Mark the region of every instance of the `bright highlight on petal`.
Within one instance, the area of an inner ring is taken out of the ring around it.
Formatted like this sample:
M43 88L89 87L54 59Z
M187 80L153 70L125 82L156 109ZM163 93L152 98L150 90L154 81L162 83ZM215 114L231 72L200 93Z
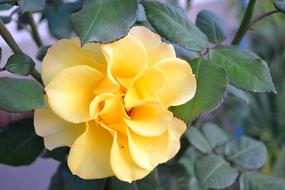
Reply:
M34 122L36 133L44 138L45 145L49 150L66 145L71 148L68 157L68 165L73 174L85 179L97 179L115 176L122 181L131 182L145 177L158 165L167 161L176 155L180 148L180 138L186 129L186 124L175 117L167 108L183 104L192 99L196 91L196 81L190 66L187 62L177 58L172 45L162 42L160 36L144 27L139 26L132 28L127 36L110 44L87 43L81 48L78 37L70 40L61 40L49 49L42 65L42 74L49 108L35 110Z

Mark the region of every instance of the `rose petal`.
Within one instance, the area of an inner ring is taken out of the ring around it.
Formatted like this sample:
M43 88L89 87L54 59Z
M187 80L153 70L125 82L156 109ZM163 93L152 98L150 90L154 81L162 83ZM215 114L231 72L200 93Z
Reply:
M34 113L34 123L36 134L40 136L44 137L44 142L47 149L51 150L58 147L66 146L71 147L71 146L76 139L85 131L85 123L75 124L67 122L63 120L57 116L48 108L45 108L41 109L36 109Z
M147 55L146 51L141 43L132 36L129 35L118 41L108 44L101 45L108 59L108 73L110 78L119 82L123 87L128 88L130 85L133 79L139 71L143 69L147 64Z
M133 84L131 85L130 89L128 89L124 99L126 107L129 108L136 106L138 104L143 101L159 101L158 94L163 88L166 80L164 74L160 69L151 67L149 67L145 69L140 73L138 75L134 80Z
M160 36L147 28L142 26L135 26L130 30L129 34L136 38L137 39L141 42L142 42L148 54L148 61L149 65L153 65L157 62L166 58L176 58L175 51L172 45L162 42Z
M96 179L109 177L114 175L110 163L110 151L112 146L113 138L109 131L108 131L94 122L89 122L88 127L84 134L79 137L74 143L71 148L68 158L68 165L73 174L78 176L84 179Z
M98 64L92 56L85 51L80 48L80 43L78 38L74 38L70 40L65 39L57 41L48 51L42 63L42 70L41 68L42 77L44 84L47 85L57 73L66 68L78 65L88 65L92 67L96 68Z
M46 88L47 95L49 104L52 110L59 116L65 120L74 123L79 123L87 121L91 119L89 112L89 106L91 102L94 97L94 90L100 83L103 79L104 75L97 70L88 66L80 65L65 69L58 73L49 84Z
M195 77L192 73L191 67L190 66L187 62L177 58L173 58L169 59L165 59L162 61L156 64L156 66L160 68L164 73L166 77L166 84L164 88L159 94L160 99L166 107L181 105L187 102L193 98L195 94L196 90L196 81Z

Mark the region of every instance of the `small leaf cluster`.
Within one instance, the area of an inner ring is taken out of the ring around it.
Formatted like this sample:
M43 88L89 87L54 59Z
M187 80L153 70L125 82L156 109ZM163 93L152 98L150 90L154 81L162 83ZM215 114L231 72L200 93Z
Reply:
M255 190L265 190L263 189L282 190L285 186L285 181L281 179L270 176L266 176L259 171L266 162L267 154L267 150L265 146L262 142L246 136L241 136L240 138L232 140L220 127L212 123L206 123L199 129L192 127L187 131L186 136L192 146L187 150L185 154L179 161L187 168L187 170L190 177L189 186L190 190L223 189L232 190L236 189Z

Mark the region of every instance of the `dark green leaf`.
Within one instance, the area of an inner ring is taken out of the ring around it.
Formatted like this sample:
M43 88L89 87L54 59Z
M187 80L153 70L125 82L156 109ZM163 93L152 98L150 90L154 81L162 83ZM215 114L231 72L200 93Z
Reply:
M213 148L214 148L221 145L225 144L229 139L229 138L225 132L219 127L216 125L212 123L207 123L202 126L202 130L208 142L211 146Z
M7 3L3 3L1 4L0 5L0 10L7 10L13 7L9 4Z
M180 162L186 169L188 173L191 177L194 177L195 176L194 167L195 162L198 157L201 156L202 153L197 150L193 147L190 147L185 153L183 157L179 160L179 164Z
M59 39L64 38L70 38L71 35L74 31L73 27L71 23L70 14L75 12L79 10L82 6L82 3L79 1L75 2L69 3L62 3L54 5L52 4L48 4L45 9L43 13L43 16L47 19L48 23L48 27L50 32L52 36Z
M47 150L46 151L44 155L43 153L43 157L46 158L52 158L61 162L65 161L69 152L69 147L59 147L61 148L57 148L51 151Z
M48 50L51 46L44 46L40 48L36 56L38 60L42 61L46 54Z
M172 107L171 110L177 117L183 119L187 123L191 121L196 118L202 113L210 112L217 108L221 103L228 83L226 74L224 70L212 64L205 60L195 59L190 63L194 74L195 74L197 82L197 88L195 97L191 100L185 104L180 106Z
M284 14L285 12L285 2L284 1L276 0L274 3L275 8L278 10L283 12Z
M269 176L262 175L255 172L247 172L241 176L240 183L241 189L246 190L284 190L285 185L285 181L280 179Z
M14 79L12 78L1 77L0 80L0 109L10 112L21 112L30 111L34 109L44 107L46 106L44 101L43 94L40 88L37 83L31 80Z
M11 22L11 17L9 16L1 16L0 18L4 24L7 24Z
M191 127L187 130L186 135L186 136L193 146L203 153L207 153L211 152L211 148L207 141L205 137L198 129L194 127Z
M276 160L273 165L272 169L271 174L272 175L276 177L285 178L285 146L283 146L283 147L279 153L279 155L278 155Z
M71 18L76 31L79 35L82 43L90 42L92 41L105 43L114 41L121 38L127 34L131 26L135 24L136 18L136 13L138 6L137 0L101 0L97 1L87 1L85 5L82 10L77 13L73 14Z
M64 190L63 172L64 166L62 163L57 169L55 173L53 175L51 179L51 181L49 185L48 190Z
M155 1L144 1L143 3L146 13L148 19L150 23L153 27L161 36L165 38L169 41L173 43L177 44L187 49L198 51L202 51L207 48L208 42L207 37L188 19L183 10L173 6Z
M179 164L172 164L170 165L163 165L158 168L160 180L160 184L158 188L158 190L188 190L189 179L190 179L186 169L181 165Z
M214 63L225 69L229 77L230 83L238 87L255 92L264 92L269 91L276 92L270 73L269 69L266 63L260 58L255 54L249 50L245 49L240 49L236 47L230 46L224 46L220 45L210 50L210 60Z
M223 157L215 155L209 154L211 155L206 155L196 160L195 167L196 174L201 184L206 187L211 188L218 189L222 189L231 186L235 181L238 176L238 172L235 168L231 167L229 163L223 159Z
M22 120L11 124L0 130L0 163L16 166L21 165L27 165L32 163L39 155L43 151L44 147L43 141L41 137L37 136L34 130L33 119Z
M196 24L203 33L206 34L210 42L215 43L213 44L218 44L225 40L226 36L226 33L224 24L223 20L214 13L208 10L203 10L198 13L196 21Z
M77 176L73 175L67 166L66 164L63 169L63 175L64 189L62 190L104 190L106 183L106 179L102 179L86 180L82 179Z
M25 76L29 75L34 69L35 64L31 57L23 53L16 53L9 57L9 58L4 68L5 69L10 72L14 74Z
M22 0L20 1L19 2L19 3L22 13L29 12L35 12L43 10L45 5L45 0Z
M241 137L241 139L229 142L226 146L225 149L225 154L228 159L232 161L236 164L247 169L255 169L259 168L264 165L267 155L267 151L265 146L262 142L258 141L255 140L248 137Z
M189 190L203 190L200 185L199 182L199 180L197 178L193 177L192 177L189 182Z
M144 178L140 180L135 181L131 183L129 183L121 181L114 177L109 180L108 181L105 190L156 190L159 182L158 175L157 171L155 169L154 171Z

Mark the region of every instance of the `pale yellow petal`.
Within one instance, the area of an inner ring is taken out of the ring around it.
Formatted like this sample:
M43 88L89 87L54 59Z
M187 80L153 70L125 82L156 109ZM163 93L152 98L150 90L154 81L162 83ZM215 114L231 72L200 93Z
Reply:
M166 161L169 157L168 153L170 140L169 142L169 140L170 134L169 136L169 132L167 129L162 135L154 137L147 137L138 135L130 131L128 131L128 135L129 139L128 143L130 150L131 155L135 162L142 167L150 170L157 166L157 165Z
M169 137L168 157L168 159L170 159L176 155L180 148L180 138L185 131L186 131L187 127L185 123L181 120L177 118L174 118L171 123L168 129Z
M142 42L148 54L148 62L151 66L157 62L166 58L175 58L176 56L175 51L172 45L162 42L160 36L149 29L145 27L141 26L134 26L130 31L130 35L131 35L137 39Z
M79 123L87 121L91 119L89 112L89 106L91 102L94 97L94 90L100 83L103 79L104 75L97 70L88 66L80 65L82 66L76 66L69 68L63 70L57 74L45 89L47 94L49 104L52 110L59 116L65 120L74 123Z
M42 69L41 68L42 77L44 84L47 85L57 73L66 68L78 65L88 65L92 67L96 68L98 64L93 57L80 47L79 39L78 38L74 38L70 40L65 39L57 41L51 48L49 48L47 53L41 65Z
M36 109L34 113L34 123L36 134L44 138L45 147L50 150L51 150L58 147L66 146L71 147L71 146L74 142L85 130L85 123L75 124L67 122L63 120L57 116L48 108L44 108L42 109Z
M94 122L89 122L88 127L84 134L79 137L74 143L71 148L68 158L68 165L71 171L74 175L78 175L80 178L87 179L96 179L109 177L114 175L110 163L110 153L112 145L113 140L113 136L111 135L109 131L98 125Z
M119 93L120 87L120 85L118 83L114 82L107 77L108 76L105 76L101 83L98 85L94 91L95 94L98 95L104 93Z
M133 108L129 111L129 115L130 119L125 119L126 124L127 124L132 131L140 135L145 136L157 136L163 134L167 128L169 124L169 123L172 119L172 113L161 106L151 104L153 105L141 105Z
M135 163L130 155L129 149L126 137L115 132L113 132L114 138L114 139L111 152L111 166L114 173L117 178L123 181L129 182L129 183L136 180L141 179L148 175L151 171L140 167L140 166Z
M164 73L166 77L166 84L164 88L160 93L159 95L160 99L166 107L173 106L181 105L187 102L193 98L195 94L196 90L196 81L195 77L192 72L192 70L190 66L186 61L176 58L171 58L173 59L166 59L156 64L156 66L160 68Z
M148 67L138 74L130 88L127 91L124 99L126 107L128 108L136 106L138 104L143 101L159 101L158 94L163 88L165 84L166 78L161 70L157 68L152 67Z
M137 40L133 37L129 35L118 41L108 44L101 45L108 59L108 73L110 78L115 80L119 82L123 87L128 88L132 81L139 71L146 67L147 63L147 54L142 43Z

